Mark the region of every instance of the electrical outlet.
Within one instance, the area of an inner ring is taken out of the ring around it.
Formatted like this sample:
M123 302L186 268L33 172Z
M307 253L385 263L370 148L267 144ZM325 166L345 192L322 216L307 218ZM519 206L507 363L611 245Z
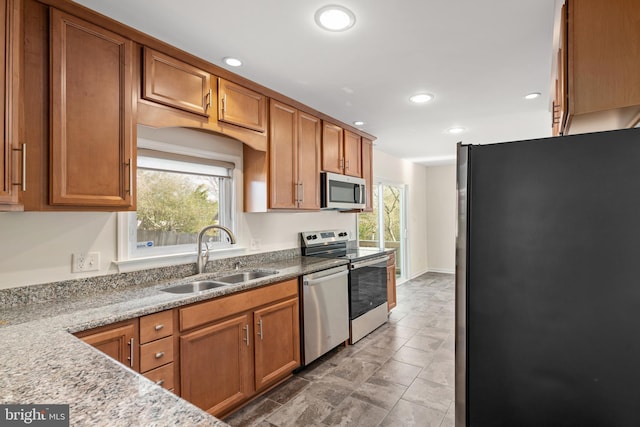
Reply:
M72 272L75 273L93 271L99 271L100 265L100 252L90 252L88 253L76 253L72 254Z
M250 249L253 250L257 250L260 248L261 240L259 239L251 239L250 244Z

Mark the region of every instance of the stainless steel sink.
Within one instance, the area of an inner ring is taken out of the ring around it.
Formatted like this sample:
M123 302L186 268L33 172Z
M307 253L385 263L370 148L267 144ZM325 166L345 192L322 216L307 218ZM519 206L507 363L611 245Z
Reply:
M235 284L244 282L260 278L266 277L277 274L277 271L254 270L252 271L248 271L236 273L229 275L217 278L215 278L215 281L230 284Z
M228 286L228 283L220 283L219 281L207 280L202 281L196 281L183 284L175 285L162 289L161 291L170 293L181 294L194 293L215 288L221 287Z

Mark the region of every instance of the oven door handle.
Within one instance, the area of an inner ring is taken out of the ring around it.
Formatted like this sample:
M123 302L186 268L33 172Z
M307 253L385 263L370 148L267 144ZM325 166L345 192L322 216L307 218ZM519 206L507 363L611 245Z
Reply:
M386 255L388 256L380 257L371 260L367 260L356 262L351 263L350 265L350 269L352 270L377 264L388 261L390 256Z
M328 275L317 279L304 279L302 283L306 286L313 286L321 284L331 280L334 280L341 277L348 276L349 272L350 271L346 270L335 274Z

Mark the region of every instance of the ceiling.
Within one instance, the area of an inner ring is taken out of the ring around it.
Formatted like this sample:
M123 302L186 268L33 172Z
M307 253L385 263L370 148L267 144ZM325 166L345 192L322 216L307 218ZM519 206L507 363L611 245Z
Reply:
M456 142L479 144L551 136L550 96L555 0L405 0L396 2L363 0L193 0L182 2L171 0L131 0L125 1L79 0L77 2L222 67L230 70L346 123L362 120L366 123L360 129L378 137L375 149L420 163L435 164L453 161ZM315 25L314 12L326 4L341 4L356 14L356 24L346 32L328 32ZM419 91L436 95L432 101L421 105L411 104L409 97ZM243 67L233 68L221 63L225 56L237 57L244 62ZM447 130L454 126L465 127L465 132L453 136ZM525 100L524 95L538 91L543 95L535 100Z

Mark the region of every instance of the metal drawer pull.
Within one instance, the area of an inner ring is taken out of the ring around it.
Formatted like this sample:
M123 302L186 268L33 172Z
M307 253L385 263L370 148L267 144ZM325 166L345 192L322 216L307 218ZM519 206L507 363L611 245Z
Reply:
M129 341L130 350L130 354L128 359L130 362L130 367L133 367L134 365L134 338L131 338Z
M164 384L165 380L163 379L159 380L154 384L161 386Z
M159 324L155 326L155 330L158 331L159 331L164 328L164 325L163 324Z
M155 358L158 359L162 358L165 354L165 352L159 352L155 354Z

